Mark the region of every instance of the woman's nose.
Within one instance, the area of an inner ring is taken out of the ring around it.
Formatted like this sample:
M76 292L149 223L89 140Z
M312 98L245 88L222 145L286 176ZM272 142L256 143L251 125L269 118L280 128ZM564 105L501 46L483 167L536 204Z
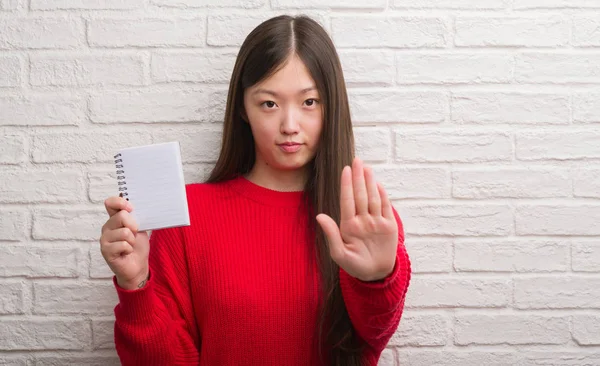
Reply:
M281 124L281 132L285 134L293 134L298 132L299 130L298 116L296 112L293 108L289 108L284 114Z

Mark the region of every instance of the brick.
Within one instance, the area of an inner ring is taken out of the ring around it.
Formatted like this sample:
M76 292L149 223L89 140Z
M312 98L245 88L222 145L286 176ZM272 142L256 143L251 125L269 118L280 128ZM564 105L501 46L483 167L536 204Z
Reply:
M152 141L149 134L135 132L103 133L92 131L85 133L71 132L67 134L63 133L56 133L38 134L33 137L33 142L32 157L34 162L39 163L73 162L92 163L101 162L114 163L114 156L119 148L148 144Z
M93 346L94 349L115 349L114 336L114 319L93 319L92 322Z
M568 318L555 316L499 314L488 315L478 314L461 314L456 316L454 324L454 340L457 345L465 345L482 344L491 345L500 344L519 345L542 344L565 344L570 340L569 322Z
M439 9L439 8L452 9L481 10L486 9L503 9L509 4L508 0L480 0L476 2L469 0L393 0L390 4L392 8L409 8L432 9L432 8Z
M574 93L573 98L573 116L574 122L583 123L600 123L600 107L597 102L600 97L600 93L588 92L583 92L581 93Z
M514 10L533 9L543 9L566 8L572 8L576 9L581 8L600 8L600 3L594 0L518 0L513 6Z
M165 7L191 8L210 7L233 7L246 9L261 8L266 2L266 0L150 0L151 4L158 6Z
M394 55L391 51L383 50L340 50L339 55L344 74L344 78L347 85L359 84L362 85L370 84L377 85L394 85L396 75L395 59Z
M102 210L98 209L39 209L34 212L32 234L34 239L38 239L55 240L59 239L68 240L87 240L94 241L99 240L101 233L101 228L108 217L103 207Z
M464 53L438 53L434 54L424 53L396 53L397 74L396 79L400 84L414 84L427 83L436 84L459 83L502 83L512 81L514 64L513 55Z
M0 202L17 203L29 203L48 202L52 203L61 202L75 202L80 201L84 191L83 181L80 173L76 171L65 171L58 169L51 171L29 171L9 169L11 170L0 170L0 174L3 178L0 182Z
M486 198L534 198L557 197L571 197L571 179L569 171L564 170L541 168L515 168L509 167L503 168L497 166L493 168L479 169L459 170L452 172L452 196L459 198L479 199Z
M91 335L88 321L79 320L55 319L46 319L14 319L3 320L3 325L0 329L0 350L5 350L14 351L21 350L25 351L40 350L81 350L89 344L91 340Z
M596 235L600 235L600 228L597 224L600 220L600 205L576 204L568 204L563 205L521 205L516 207L516 231L518 235L574 235L579 236Z
M34 284L34 300L33 305L35 314L101 314L110 315L113 311L114 305L118 303L118 299L112 282L99 283L97 282L91 283L67 282L52 283L40 282Z
M591 366L600 364L600 352L596 351L586 352L581 348L574 352L554 352L544 351L521 353L522 362L518 365L528 366L531 365L535 366L540 365L567 366Z
M25 300L28 294L26 282L0 281L0 315L15 314L24 314Z
M41 277L73 278L78 277L78 266L81 262L82 256L81 249L72 246L58 245L56 243L36 244L6 244L0 245L0 277L6 277L21 276L30 278Z
M454 249L454 267L456 271L472 272L541 272L566 271L568 266L569 244L561 241L533 241L529 239L525 241L496 240L492 242L473 241L455 242Z
M441 314L407 314L403 316L398 329L389 341L389 346L441 346L446 345L447 339L449 332L449 323L447 317Z
M450 196L449 173L445 168L413 167L409 167L394 165L377 165L372 168L377 179L384 187L390 199L421 198L444 198Z
M407 292L406 307L411 308L471 308L504 307L510 304L512 299L512 288L510 280L496 279L472 279L441 277L440 276L432 277L413 276L414 280L411 283L411 289Z
M336 16L331 19L332 29L332 37L337 47L363 47L424 48L440 48L446 46L449 35L449 27L447 19L443 17L427 16L413 16L409 17L387 16Z
M574 27L573 30L573 39L572 43L574 46L589 47L600 46L600 22L597 16L575 16L573 20Z
M0 0L0 11L10 11L17 10L19 6L19 0Z
M25 136L21 134L17 133L8 133L4 132L0 134L0 164L19 164L25 161L26 157L26 151Z
M90 356L72 355L61 354L57 356L40 356L36 357L35 366L79 366L83 365L90 366L120 366L121 364L117 355L94 355Z
M29 225L28 213L26 211L19 209L0 209L0 240L16 241L21 240L26 236L25 232Z
M600 198L600 168L581 168L573 171L573 190L574 196L579 197L596 198Z
M518 82L540 82L563 83L581 83L600 82L600 54L574 53L566 54L542 52L527 52L516 56L515 79Z
M109 197L118 195L118 188L116 174L116 167L109 170L105 169L92 169L87 175L89 190L88 196L91 202L96 203L102 203Z
M110 268L103 257L100 250L100 246L92 246L89 250L90 263L89 274L90 278L99 279L111 279L114 275Z
M297 9L314 8L341 9L385 9L387 4L386 0L336 0L325 2L318 0L271 0L271 7L274 9L288 9L293 8Z
M3 358L1 359L0 360L0 365L5 366L29 366L28 362L29 358L27 354L15 355L12 356L8 354L3 354ZM2 10L0 7L0 11Z
M596 315L573 315L573 337L577 344L582 345L593 345L597 346L600 345L600 317Z
M23 68L20 58L15 56L0 56L0 88L7 87L18 87L21 85Z
M386 162L391 154L391 134L389 130L384 128L362 127L355 127L353 131L355 139L355 143L356 155L360 157L363 161L372 162Z
M394 349L389 348L385 348L382 352L379 360L377 366L396 366L395 361L396 357Z
M402 162L458 162L469 163L503 161L510 161L513 155L512 140L510 134L506 132L487 132L444 130L428 130L410 131L405 129L396 131L396 160Z
M600 243L592 242L578 242L572 244L572 248L571 252L572 258L572 270L578 272L600 272Z
M192 183L197 183L206 181L210 175L215 164L185 164L183 166L185 182L189 184Z
M504 123L533 124L537 126L543 124L568 124L570 119L570 109L569 94L534 93L502 92L453 92L451 99L451 114L452 120L458 123L472 123L491 124Z
M443 122L446 118L448 106L448 102L446 94L442 92L432 91L409 91L356 89L348 89L349 99L353 122L358 123L364 122L373 123L385 122L430 123Z
M236 53L228 51L214 51L202 50L204 51L195 53L184 52L163 52L153 54L151 64L152 80L159 83L178 82L221 83L226 84L228 83L235 64Z
M600 364L600 353L596 351L588 351L578 350L574 352L555 352L548 350L537 351L529 350L510 351L498 350L474 350L470 347L463 350L452 350L444 349L436 350L410 349L404 349L399 351L399 360L401 365L412 366L454 366L458 365L463 366L538 366L546 365L561 366L590 366Z
M33 10L110 10L131 10L143 8L144 0L96 0L92 1L72 0L30 0L30 9Z
M512 210L508 205L496 204L477 205L473 204L417 204L404 204L401 208L407 233L418 235L470 236L505 236L511 234L513 230L513 219Z
M446 273L451 271L452 267L452 254L451 241L448 239L438 239L428 238L424 239L420 238L408 237L405 241L405 245L411 261L412 273Z
M407 348L399 351L399 361L402 366L458 366L483 366L527 366L524 364L518 364L519 353L512 351L489 350L483 351L469 349L465 350L450 350L446 348L439 350Z
M531 131L518 133L516 135L516 155L519 160L545 160L549 159L562 160L572 160L581 159L600 158L600 131L553 131L535 132Z
M159 143L173 141L179 141L181 148L182 160L187 163L204 162L216 162L220 151L222 130L221 128L217 128L209 127L210 128L195 129L188 128L154 132L154 143Z
M60 93L55 93L51 94L21 95L4 96L0 96L0 109L3 113L3 117L0 123L0 125L25 126L45 126L78 125L86 120L86 102L84 98Z
M578 276L560 277L548 277L514 278L514 304L517 309L566 309L575 308L579 309L590 308L596 309L600 308L600 278Z
M502 46L545 47L566 45L569 41L570 33L570 23L568 18L560 16L538 16L500 17L476 17L458 16L455 22L455 46L478 46L487 47Z
M187 19L144 19L131 20L125 19L96 19L88 21L88 41L91 47L181 47L194 47L203 46L206 34L205 19L201 18Z
M0 20L0 49L72 49L81 47L84 42L84 28L81 20L77 17L38 17L34 18L4 18Z
M193 122L198 121L205 122L209 121L208 107L210 92L206 90L181 90L159 91L152 90L148 91L114 91L95 94L91 96L90 107L90 118L95 123L125 123L142 122L146 123L159 122Z
M121 56L96 54L89 56L76 56L64 55L31 57L31 72L30 76L31 84L35 86L73 86L77 87L84 86L127 85L143 85L145 61L141 55L125 55Z
M208 105L205 111L206 118L208 122L216 122L222 125L224 120L225 112L225 108L227 103L228 93L227 89L217 89L209 91Z
M246 13L242 14L216 14L208 16L207 44L211 46L228 46L239 47L251 31L262 22L270 18L271 14L261 12L260 14L250 14Z

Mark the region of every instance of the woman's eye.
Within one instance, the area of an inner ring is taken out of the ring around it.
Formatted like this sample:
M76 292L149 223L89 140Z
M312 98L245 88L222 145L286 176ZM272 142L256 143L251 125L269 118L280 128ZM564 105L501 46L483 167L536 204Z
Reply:
M305 101L306 105L310 107L319 102L315 99L309 99Z
M276 105L275 102L271 101L267 101L262 103L263 105L267 106L267 108L271 109Z

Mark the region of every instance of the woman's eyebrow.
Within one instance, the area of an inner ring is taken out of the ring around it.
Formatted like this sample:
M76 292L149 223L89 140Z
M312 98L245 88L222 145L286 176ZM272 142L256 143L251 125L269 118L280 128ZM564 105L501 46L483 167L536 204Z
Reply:
M257 89L252 93L254 95L262 93L267 94L273 95L273 96L277 97L278 95L279 94L274 91L270 90L261 88ZM304 94L310 91L316 90L316 88L315 86L311 86L300 90L297 94Z

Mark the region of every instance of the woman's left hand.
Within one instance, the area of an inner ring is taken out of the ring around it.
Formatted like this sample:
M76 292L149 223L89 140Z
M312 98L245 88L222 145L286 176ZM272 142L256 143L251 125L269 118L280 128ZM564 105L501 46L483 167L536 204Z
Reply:
M367 166L363 167L361 159L355 158L351 167L344 167L341 177L341 192L340 199L341 215L339 228L335 221L329 216L325 214L319 214L316 218L328 239L330 248L330 255L335 262L350 275L364 281L376 281L386 277L394 270L398 240L398 226L393 211L392 206L382 185L376 182L372 169Z

